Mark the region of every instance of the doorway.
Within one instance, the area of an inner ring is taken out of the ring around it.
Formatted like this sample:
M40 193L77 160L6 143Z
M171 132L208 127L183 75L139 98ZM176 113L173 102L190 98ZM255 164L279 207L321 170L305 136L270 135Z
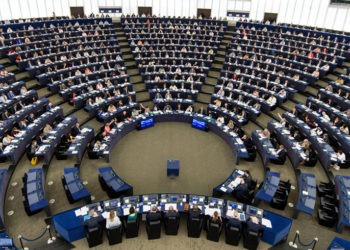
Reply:
M266 21L270 21L271 25L272 23L276 23L278 14L276 13L270 13L266 12L265 11L264 18L263 22L265 23Z
M203 19L207 19L211 17L211 9L204 9L198 8L197 11L197 17L202 16Z
M143 13L144 14L147 16L152 16L152 7L138 7L138 14L140 17Z
M70 12L72 17L73 16L77 18L78 16L82 18L84 17L84 7L70 7Z

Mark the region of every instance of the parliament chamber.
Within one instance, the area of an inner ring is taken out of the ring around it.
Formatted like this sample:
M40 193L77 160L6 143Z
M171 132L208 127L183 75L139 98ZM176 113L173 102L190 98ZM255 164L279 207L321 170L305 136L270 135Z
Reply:
M328 0L196 0L139 0L135 1L115 0L17 0L3 3L0 10L0 249L115 249L215 249L350 249L350 6L350 1Z

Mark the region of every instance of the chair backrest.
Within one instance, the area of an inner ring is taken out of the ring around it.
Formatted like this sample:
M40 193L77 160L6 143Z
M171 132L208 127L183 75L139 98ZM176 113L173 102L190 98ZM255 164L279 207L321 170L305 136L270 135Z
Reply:
M137 237L138 235L138 221L136 220L127 220L126 225L126 237L128 238Z
M252 250L257 249L260 240L259 235L259 234L255 232L249 231L248 231L244 240L244 247Z
M107 234L109 242L110 245L122 242L122 225L120 225L107 229Z

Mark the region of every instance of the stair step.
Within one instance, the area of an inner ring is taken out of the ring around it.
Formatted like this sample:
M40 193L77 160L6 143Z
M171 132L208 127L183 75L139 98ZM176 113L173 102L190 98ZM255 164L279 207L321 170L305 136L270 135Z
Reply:
M142 101L150 100L150 96L148 92L139 92L141 93L137 93L136 96L136 100L137 102Z
M197 98L197 102L210 103L211 99L211 95L209 94L203 93L199 93Z
M208 76L215 78L218 78L220 76L220 72L214 71L209 71Z
M133 83L140 82L142 81L142 77L139 75L135 75L130 77L130 81Z
M125 66L129 67L132 66L136 66L136 62L134 61L127 61L126 63L125 61Z
M137 84L133 84L133 90L136 92L147 91L146 87L144 83L139 83Z
M125 52L122 56L124 60L131 59L133 59L133 55L131 54L125 54Z
M217 83L217 79L209 76L205 79L205 83L209 85L216 85Z
M138 75L139 73L138 69L127 69L127 73L131 76Z
M207 93L211 94L214 93L214 89L213 85L203 85L201 89L201 92Z

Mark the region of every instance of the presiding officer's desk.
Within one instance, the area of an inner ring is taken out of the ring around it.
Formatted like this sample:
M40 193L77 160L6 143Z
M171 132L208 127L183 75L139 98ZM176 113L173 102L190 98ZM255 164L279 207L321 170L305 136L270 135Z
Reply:
M236 187L239 185L240 181L238 180L237 179L238 176L242 176L245 174L245 170L235 169L228 178L224 182L217 186L213 188L213 190L212 195L215 197L219 197L223 194L232 194Z
M236 163L238 164L239 158L248 158L248 153L244 144L237 134L236 134L226 126L218 123L210 117L194 113L181 111L173 111L167 112L159 111L155 111L147 114L141 114L136 117L127 120L123 122L118 122L118 129L114 128L111 130L110 139L107 144L104 145L102 150L97 153L101 156L106 157L106 161L109 162L109 156L111 152L114 147L119 141L122 138L127 134L135 129L139 125L140 121L145 119L149 117L153 117L154 122L169 122L173 121L180 122L192 123L194 118L201 120L207 125L209 130L213 132L219 136L227 142L236 157Z
M243 206L238 212L245 213L244 217L247 218L251 215L257 216L265 228L262 240L274 246L288 235L293 220L268 211L227 200L214 198L201 195L177 194L151 194L149 195L143 195L119 198L101 202L73 209L57 214L52 217L56 231L65 239L70 242L76 241L85 237L83 222L88 213L89 209L95 209L106 218L108 214L104 212L115 208L118 216L124 216L128 215L130 206L134 206L139 213L148 213L149 203L156 205L163 211L167 211L170 206L176 204L176 208L181 212L186 212L187 208L182 210L182 206L187 203L189 207L196 203L203 214L212 215L213 212L219 210L224 218L228 218L226 212L234 207ZM145 202L143 199L147 197L146 205L147 211L143 207ZM150 198L153 201L149 202ZM271 227L268 226L271 222Z
M298 181L299 193L298 202L295 209L293 218L297 218L299 211L312 215L313 213L316 201L316 182L315 175L311 174L301 173Z
M268 163L269 159L277 159L276 154L276 150L269 139L263 136L262 131L260 130L256 130L252 132L252 137L251 135L252 140L256 146L257 147L257 151L259 152L261 157L263 161L264 167L266 167Z
M258 192L255 196L254 200L254 204L258 204L260 200L264 200L268 202L271 202L277 190L280 180L280 173L278 172L273 172L267 171L265 177L263 184Z
M339 199L339 210L338 221L336 231L339 233L343 232L342 231L344 226L350 226L350 177L346 176L336 175L335 180L335 184L337 195Z
M78 164L80 164L84 153L86 148L93 139L94 137L94 130L93 128L89 126L85 126L81 131L74 139L69 146L69 147L65 153L65 155L70 156L76 156L77 160L76 160Z

